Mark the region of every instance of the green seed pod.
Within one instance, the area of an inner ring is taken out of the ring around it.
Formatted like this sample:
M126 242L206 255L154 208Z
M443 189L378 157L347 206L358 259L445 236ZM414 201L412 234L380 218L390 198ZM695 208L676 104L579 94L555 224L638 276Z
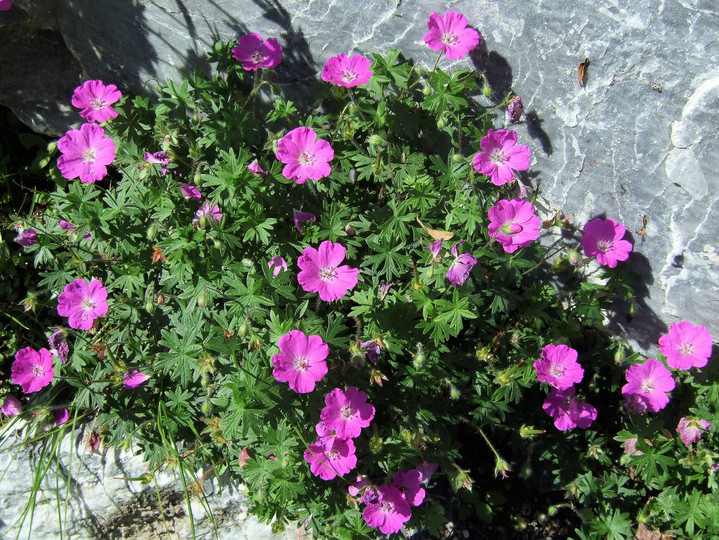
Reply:
M485 85L482 90L483 93L486 98L491 98L492 92L491 88L487 85Z
M438 129L443 130L446 125L445 119L441 118L436 123Z
M384 139L378 135L374 134L369 137L368 141L370 145L372 145L376 146L384 144Z
M382 440L379 436L375 435L370 439L369 443L369 447L370 451L374 453L378 453L382 448L383 446L383 442Z
M248 332L248 326L246 322L243 322L240 326L237 332L240 337L242 338L246 337L246 336Z
M155 305L153 301L149 300L148 300L145 305L145 310L146 310L148 314L153 314L155 310Z
M452 156L452 160L456 163L461 163L467 160L466 159L466 158L460 154L455 154Z
M207 225L207 219L206 215L203 214L200 218L199 223L201 228L205 228Z
M348 111L353 114L357 112L357 106L353 103L348 106Z
M430 96L432 93L432 89L430 86L426 85L423 88L422 92L424 96Z
M148 228L146 234L147 239L152 241L156 238L157 232L157 227L155 223L152 223Z
M205 401L202 406L201 409L202 414L206 416L210 416L212 411L212 407L210 402L209 401Z
M209 385L210 379L209 380L209 375L206 371L202 374L201 381L201 387L206 389Z

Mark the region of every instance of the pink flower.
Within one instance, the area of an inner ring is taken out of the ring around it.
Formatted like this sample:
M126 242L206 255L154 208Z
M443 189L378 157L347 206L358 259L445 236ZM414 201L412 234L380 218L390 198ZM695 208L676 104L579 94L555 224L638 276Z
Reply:
M642 451L636 450L636 445L638 440L637 436L633 438L629 438L624 441L624 452L629 455L633 455L640 456L645 454Z
M273 268L273 278L276 278L282 270L287 271L287 263L283 258L278 256L274 256L268 263L268 267Z
M279 161L286 164L282 172L283 176L288 179L292 179L299 184L303 184L307 179L318 180L329 175L332 169L329 163L334 157L334 151L328 142L317 138L317 134L312 128L300 127L289 131L279 142L276 156Z
M675 389L675 382L670 371L660 362L650 357L642 364L636 364L629 367L626 371L625 375L627 382L622 388L622 394L628 399L628 395L635 395L642 399L650 412L657 412L666 406L670 400L666 393Z
M548 395L542 407L548 415L554 418L554 424L557 429L564 431L575 427L588 428L597 417L597 410L592 405L579 401L574 397L575 391L573 386L565 390L552 389Z
M319 250L312 247L306 247L297 262L301 270L297 277L299 283L306 292L319 292L320 299L324 301L332 301L340 298L356 285L358 280L359 269L351 268L347 265L338 266L344 259L346 251L340 244L327 241L320 243Z
M64 365L67 361L69 356L69 347L66 338L65 330L57 329L48 339L48 343L51 348L51 352L60 358L61 361Z
M337 438L337 433L335 429L329 429L323 421L321 421L316 424L315 428L318 436L318 442L325 443L334 439Z
M112 84L105 86L101 80L88 80L74 90L71 102L74 107L81 109L80 116L84 119L91 123L96 122L100 123L108 120L117 117L117 112L110 106L119 100L122 96L121 92Z
M281 62L282 47L274 37L263 41L259 34L255 33L251 33L239 38L237 46L233 47L231 51L234 58L238 61L243 63L243 69L250 71L256 71L259 67L268 68L273 68Z
M3 415L8 416L16 416L20 414L22 410L22 405L19 399L12 395L8 395L3 402L2 406L0 407L0 411Z
M368 485L368 482L364 476L358 475L355 482L348 487L349 494L353 497L357 497L362 489Z
M627 260L633 248L632 243L622 239L625 234L625 227L612 219L603 220L599 217L587 223L583 228L584 234L579 242L584 248L585 255L588 257L596 256L598 263L613 268L617 267L617 262Z
M536 216L534 207L530 202L519 199L501 200L488 211L490 222L488 229L489 235L497 240L507 253L513 253L521 247L528 247L532 241L538 239L540 234L541 220Z
M79 130L70 130L58 141L57 146L62 154L57 161L57 165L63 177L70 179L78 178L85 183L92 183L105 177L107 173L107 165L111 164L115 158L115 144L112 138L104 138L104 128L93 124L83 124Z
M291 389L298 393L308 393L313 391L315 387L315 382L322 380L328 371L326 360L329 353L329 348L319 335L312 335L308 336L299 330L293 330L280 337L279 344L280 353L273 356L272 363L274 367L273 375L278 382L288 382Z
M69 411L65 407L61 409L55 409L53 412L53 416L56 427L64 424L68 421L69 417Z
M12 6L11 0L0 0L0 11L8 11Z
M659 350L667 359L667 363L671 368L686 370L696 367L700 368L706 366L708 360L712 353L712 337L704 326L694 326L691 322L684 321L680 323L675 323L670 326L668 335L663 335L659 340Z
M324 443L319 440L310 446L304 453L304 458L310 465L310 469L313 474L326 481L333 479L336 476L342 476L352 470L356 466L357 460L355 453L355 447L352 439L340 439L338 438Z
M393 484L394 487L398 488L409 505L414 506L419 506L423 501L425 497L425 491L421 486L421 481L420 474L417 470L413 469L406 472L400 470L396 473Z
M584 371L577 361L577 351L563 344L558 345L548 344L542 350L542 358L535 361L533 365L539 381L548 383L558 390L564 390L579 382L583 379Z
M447 11L442 18L438 13L433 12L430 16L427 25L430 31L424 35L424 41L432 50L443 51L448 60L455 60L465 56L479 44L479 34L475 29L467 27L467 20L464 15L453 11Z
M123 384L126 388L133 389L138 387L150 378L149 376L144 373L137 370L130 370L129 372L125 372L123 376Z
M516 96L511 99L508 105L507 110L509 117L511 123L518 123L524 111L523 107L523 103L520 96Z
M29 247L35 244L37 240L37 233L34 229L28 228L18 233L18 234L14 241L24 247Z
M513 131L489 129L488 134L480 140L480 146L482 151L475 155L473 159L474 168L480 173L490 177L491 182L495 185L500 186L513 180L515 171L523 171L529 169L531 152L528 146L516 144L517 138L517 133Z
M438 467L438 464L433 462L423 462L422 464L416 467L416 469L419 473L420 481L423 485L427 486L432 476L436 471Z
M252 459L249 454L246 446L244 447L243 447L238 457L238 458L239 469L242 469L245 465L246 467L247 461L248 461Z
M403 524L411 518L411 511L409 505L398 488L391 486L383 486L378 487L378 493L377 502L373 504L368 504L363 511L363 518L370 527L378 527L383 534L392 534L397 532L402 528Z
M624 394L625 400L623 403L624 407L632 414L638 415L642 414L646 411L648 407L646 399L642 396L638 394Z
M472 268L476 265L477 261L471 254L467 253L458 255L457 251L457 247L464 242L460 240L451 247L450 252L455 257L446 274L446 277L454 287L464 284L468 278Z
M202 195L198 188L190 184L181 183L181 190L183 194L188 200L193 199L200 200L202 197Z
M27 347L18 351L15 356L15 360L11 368L11 379L14 384L22 385L23 393L32 393L40 390L52 382L54 376L54 372L52 360L52 354L46 348L41 348L39 352L29 347Z
M701 439L701 431L711 429L714 425L705 420L694 417L682 417L679 422L676 431L680 434L680 438L687 447Z
M296 229L300 232L302 232L302 228L301 224L311 221L316 223L316 216L310 213L303 212L295 209L293 209L293 218L295 225Z
M358 54L348 57L342 53L336 56L328 58L323 68L322 75L322 80L336 84L343 87L352 87L366 84L370 79L373 73L369 69L371 64L370 60Z
M262 174L267 174L267 170L266 172L259 164L257 159L255 159L246 167L253 173L257 175Z
M76 229L77 227L71 224L65 220L60 220L58 223L59 227L65 230L71 231ZM85 239L89 239L93 237L89 230L86 230L86 232L84 236Z
M161 164L161 171L162 175L166 175L168 166L171 160L170 154L164 151L159 151L154 153L144 152L143 159L149 163Z
M375 414L375 408L370 404L366 403L367 394L354 387L349 387L346 392L337 387L327 395L325 399L326 406L322 409L320 417L328 429L336 430L338 438L353 438L360 435L362 428L368 427Z
M82 279L76 279L71 283L67 284L63 292L58 296L58 314L62 317L68 317L68 324L73 328L87 330L91 328L95 319L103 316L108 312L107 295L107 290L98 279L92 279L89 285Z
M207 199L200 207L197 211L193 220L193 224L202 226L202 220L204 216L205 220L211 219L218 223L219 223L222 217L222 214L220 210L219 205L212 205Z

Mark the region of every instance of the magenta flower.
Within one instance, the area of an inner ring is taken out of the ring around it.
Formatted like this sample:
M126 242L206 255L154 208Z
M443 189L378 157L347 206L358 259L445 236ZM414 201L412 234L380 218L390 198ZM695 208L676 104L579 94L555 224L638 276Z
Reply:
M130 370L129 372L125 372L123 376L123 384L126 388L133 389L137 388L150 378L147 374L144 373L137 370Z
M92 279L89 285L82 279L76 279L71 283L67 284L63 292L58 296L58 314L62 317L68 317L68 324L73 328L87 330L91 328L95 319L103 316L108 312L107 295L107 290L98 279Z
M254 174L256 175L263 174L267 174L267 170L266 172L259 164L257 159L254 159L251 163L247 165L248 169Z
M541 220L536 216L534 207L530 202L519 199L501 200L488 211L490 222L488 229L489 235L497 240L502 246L505 252L513 253L521 247L528 247L532 241L538 239L540 234Z
M564 390L551 389L542 407L549 416L554 418L554 424L557 429L564 431L575 427L588 428L597 417L597 410L592 405L579 401L574 396L576 389L572 386Z
M273 356L272 363L274 367L273 375L278 382L288 382L291 389L298 393L308 393L314 390L316 382L321 381L328 371L326 360L329 353L329 348L319 335L312 335L308 336L299 330L293 330L280 337L279 344L280 353Z
M691 322L684 321L680 323L675 323L670 326L668 335L663 335L659 340L659 350L667 359L667 364L674 369L688 370L694 367L700 368L706 366L708 360L712 353L712 337L704 326L694 326Z
M54 376L54 372L52 360L52 354L47 349L43 348L37 351L29 347L27 347L18 351L15 356L15 360L11 368L11 379L14 384L22 385L23 393L32 393L40 390L52 382Z
M302 224L311 221L316 223L316 216L310 213L303 212L295 209L293 209L293 218L295 225L296 229L300 232L302 232Z
M372 339L367 341L360 343L359 348L364 352L365 358L374 364L376 364L378 359L381 354L381 342L377 339Z
M369 485L367 480L364 476L358 475L355 482L348 487L349 494L353 497L357 497L362 489L363 488Z
M508 105L507 110L509 117L511 123L515 123L519 122L524 110L522 101L520 96L516 96L511 99Z
M76 226L72 225L68 222L65 220L60 220L58 223L59 227L65 230L66 230L70 231L76 229Z
M74 91L71 102L74 107L81 109L80 116L84 119L91 123L96 122L100 123L108 120L117 117L117 112L110 106L119 100L122 96L121 92L112 84L105 86L103 82L99 80L89 80L84 82L82 86L78 86Z
M327 241L320 243L319 250L312 247L306 247L297 262L301 270L297 276L299 283L306 292L319 292L320 299L324 301L332 301L340 298L356 285L358 280L359 269L351 268L347 265L338 266L344 260L346 251L340 244Z
M670 371L660 362L650 357L642 364L636 364L629 367L626 371L625 375L627 382L622 388L622 393L628 400L630 395L634 395L643 401L650 412L657 412L666 406L670 400L666 393L675 389L675 382Z
M705 420L694 417L684 417L680 419L676 430L679 434L682 441L687 447L701 439L701 431L711 429L714 425Z
M460 240L451 247L450 251L454 258L446 275L446 277L454 287L464 284L468 277L472 269L477 264L477 259L467 252L458 256L457 247L464 242Z
M336 438L337 438L337 433L335 429L329 429L323 421L319 421L315 426L316 432L318 436L318 442L324 444L330 442Z
M479 34L475 29L467 27L467 19L463 14L452 11L447 11L442 18L438 13L433 12L430 16L427 25L430 31L424 35L424 41L432 50L443 51L448 60L455 60L465 56L479 44Z
M420 473L415 469L405 472L400 470L396 473L393 484L394 487L398 488L409 505L414 506L419 506L423 501L425 497L425 491L421 486L421 482Z
M202 197L202 195L198 188L193 185L185 183L181 183L181 190L184 196L187 200L192 199L200 200Z
M624 226L611 219L604 220L600 218L596 218L583 226L584 234L579 242L584 248L585 255L588 257L596 256L598 263L613 268L617 267L617 262L627 260L633 248L632 243L623 239L626 230Z
M69 411L65 407L61 409L55 409L53 412L53 418L56 425L57 426L63 425L68 421L69 417Z
M154 153L144 152L143 157L146 162L156 164L161 164L161 171L162 175L166 175L168 166L172 158L168 152L163 151L159 151Z
M535 361L533 365L539 381L548 383L558 390L564 390L579 382L583 379L584 371L577 361L577 351L563 344L557 345L549 344L544 347L541 354L542 358Z
M343 87L353 87L365 84L370 80L372 73L369 69L371 64L370 60L359 54L348 57L342 53L336 56L328 58L324 65L321 77L323 81L330 82Z
M432 476L436 471L438 467L438 464L433 462L424 462L415 468L419 474L420 481L423 485L427 486Z
M383 486L378 487L378 493L377 502L373 504L368 504L363 511L363 518L370 527L378 528L384 534L392 534L397 532L402 528L403 524L411 518L411 511L409 505L398 488L391 486Z
M16 416L20 414L22 410L22 405L19 399L12 395L8 395L3 402L2 406L0 407L0 411L3 415L8 416Z
M0 11L7 11L12 8L12 4L11 0L0 0Z
M207 199L198 209L193 220L193 224L198 225L202 225L202 220L204 216L205 220L211 219L218 223L219 223L222 217L222 214L220 210L219 205L212 205Z
M287 271L287 263L283 258L278 256L274 256L268 263L269 268L273 268L273 278L276 278L282 270Z
M281 62L282 47L275 38L270 38L264 41L258 33L251 33L239 38L237 46L233 47L231 51L233 56L238 62L242 62L244 69L248 71L256 71L259 67L268 68L273 68Z
M442 247L443 239L440 238L440 239L430 244L430 251L433 257L435 262L438 262L440 258L439 255L441 251Z
M285 178L292 179L299 184L303 184L307 179L318 180L329 175L332 169L329 163L334 157L334 151L328 142L317 138L317 134L312 128L300 127L289 131L279 142L276 156L279 161L285 164L282 173Z
M24 247L29 247L35 244L37 240L37 233L34 229L28 228L18 233L14 241Z
M48 343L51 348L51 352L60 358L61 361L64 365L67 361L69 356L69 347L66 339L66 335L64 329L57 329L48 339Z
M63 177L70 179L78 178L85 183L92 183L105 177L107 173L107 165L111 164L115 158L115 152L116 148L113 139L104 137L105 132L102 127L92 124L83 124L79 130L69 130L62 138L58 140L57 147L62 154L57 161L57 165Z
M353 387L349 387L346 392L337 387L327 395L325 399L326 406L322 409L320 417L328 429L335 430L339 438L356 438L361 432L362 428L368 427L375 414L375 408L366 402L368 394Z
M304 458L310 465L310 469L313 474L326 481L330 480L338 476L342 476L352 470L356 466L357 460L355 453L355 447L352 439L341 439L337 438L330 441L322 442L318 440L307 449L304 453Z
M513 131L489 129L488 134L480 140L480 146L482 151L476 154L473 159L474 168L480 173L490 177L491 182L497 186L505 184L514 179L514 172L528 170L530 163L531 150L526 146L516 144L517 138L517 133Z

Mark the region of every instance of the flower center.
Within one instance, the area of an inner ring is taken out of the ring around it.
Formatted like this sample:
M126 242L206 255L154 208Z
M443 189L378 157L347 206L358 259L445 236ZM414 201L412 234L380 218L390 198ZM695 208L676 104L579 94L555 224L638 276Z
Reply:
M325 452L325 454L330 461L336 460L339 456L339 452L336 449L332 448L331 450Z
M83 159L85 163L89 163L94 162L96 158L96 151L90 148L87 148L83 150L82 155Z
M350 82L354 81L357 77L357 75L354 71L354 70L348 68L343 70L342 71L342 80L345 82Z
M501 229L502 233L509 235L517 234L523 230L523 228L519 223L509 222L504 225Z
M34 364L32 368L32 376L37 378L38 377L42 377L44 374L44 367L38 364Z
M103 109L106 105L105 101L102 98L98 97L93 97L90 101L90 103L91 107L95 110L99 110Z
M329 281L333 280L337 277L337 273L336 268L332 267L326 266L320 269L319 277L323 281Z
M684 342L682 342L679 347L679 350L680 354L684 355L688 355L693 354L694 347L692 343Z
M309 367L309 363L308 359L302 356L301 356L294 359L294 366L296 370L302 371L306 371Z
M655 386L653 381L649 379L647 379L642 382L641 387L642 391L646 393L648 393L654 390Z
M254 63L260 63L264 60L264 56L258 47L257 49L253 50L251 54L250 55Z
M394 504L391 502L386 500L382 502L381 507L382 512L385 513L389 514L394 512Z
M500 165L504 163L505 162L505 158L504 151L501 149L497 149L490 153L490 160L495 164Z
M346 420L350 419L354 416L354 412L352 408L348 406L345 406L340 409L340 415L342 419Z
M95 306L93 300L89 297L87 297L82 300L80 304L81 308L82 309L86 311L90 311L94 309Z
M441 41L447 45L453 46L454 45L458 42L458 37L455 33L451 32L446 32L448 33L443 34L441 38Z
M608 240L599 240L597 244L598 249L603 252L607 252L611 250L613 246L612 242Z
M550 369L550 375L554 377L561 377L564 373L565 370L564 367L554 364Z
M309 152L305 151L299 153L298 158L298 163L303 166L312 165L315 161L315 155Z

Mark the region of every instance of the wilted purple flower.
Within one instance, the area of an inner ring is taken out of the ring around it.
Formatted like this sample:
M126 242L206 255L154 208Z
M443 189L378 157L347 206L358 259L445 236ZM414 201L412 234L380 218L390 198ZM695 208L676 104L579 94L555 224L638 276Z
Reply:
M123 383L125 387L132 389L136 388L142 384L151 377L139 371L135 370L131 370L125 373L123 377L124 379Z
M219 205L211 205L210 201L205 201L200 207L197 211L194 219L193 220L193 224L198 225L196 224L202 225L202 218L204 217L207 222L208 217L218 223L219 223L222 217L222 214L220 210Z
M13 240L17 243L24 247L29 247L35 244L37 240L37 233L34 229L28 228L18 233L17 237Z
M680 419L676 430L679 434L682 441L687 447L701 439L701 431L711 429L714 425L705 420L694 417L684 417Z
M450 251L455 258L450 267L446 275L446 277L454 287L464 284L468 277L472 269L477 264L477 259L467 252L458 256L457 247L464 241L461 240L454 244Z
M508 105L507 110L509 115L510 123L515 123L519 122L524 110L522 101L519 95L511 99Z
M287 263L283 258L278 256L274 256L268 263L268 267L273 268L273 278L276 278L282 270L287 271Z
M181 189L184 196L188 199L196 199L198 200L202 198L202 195L198 188L190 184L185 183L181 183Z
M69 355L69 347L66 338L66 332L62 329L58 329L49 337L48 342L51 348L51 352L58 356L63 364L67 362Z
M302 224L311 221L316 223L316 216L310 213L303 212L295 209L293 209L293 217L295 226L299 232L302 232Z
M435 261L439 261L439 256L442 246L443 239L440 239L430 244L430 251Z
M161 164L161 171L164 176L167 172L167 167L171 160L170 154L164 151L159 151L154 153L145 152L143 157L148 163L152 163Z
M360 343L360 347L363 351L366 358L374 364L376 364L379 357L381 353L381 342L376 339L372 339L367 341Z
M58 426L65 424L69 418L69 411L65 407L61 409L57 409L53 411L54 422Z
M259 164L257 159L255 159L247 166L250 171L256 175L263 174L267 174L267 171L262 168Z
M0 411L3 415L8 416L16 416L20 414L22 410L22 405L19 399L12 395L8 395L4 400L2 406L0 407Z
M384 299L387 295L389 291L392 286L392 283L386 282L380 286L380 300L384 300Z

